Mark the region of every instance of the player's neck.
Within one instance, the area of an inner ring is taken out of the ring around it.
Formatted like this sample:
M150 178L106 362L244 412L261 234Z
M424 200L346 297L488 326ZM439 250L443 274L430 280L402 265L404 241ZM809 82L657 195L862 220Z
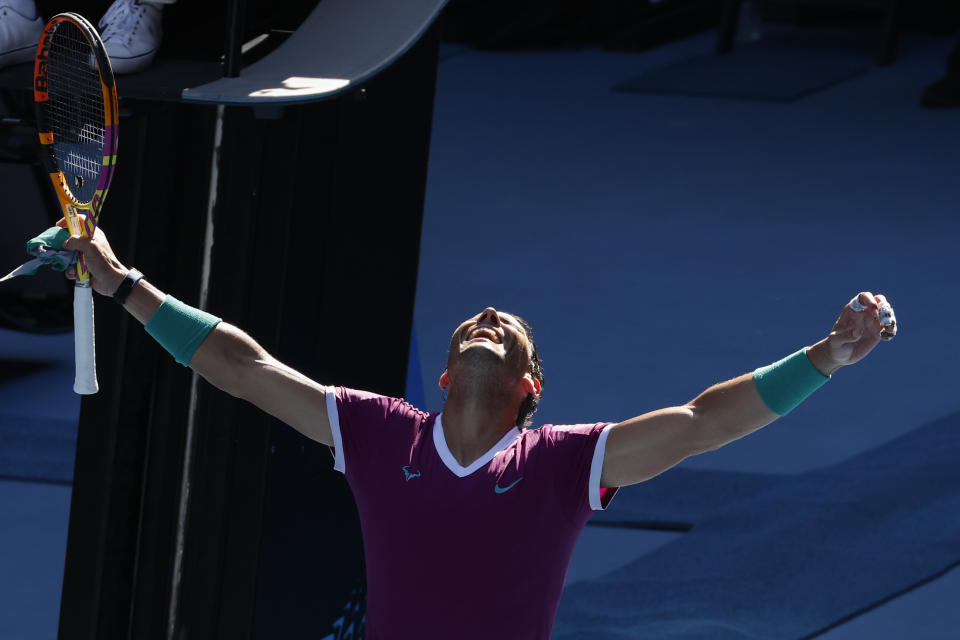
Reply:
M513 408L509 398L496 399L476 393L460 392L451 388L443 413L442 425L448 449L461 465L468 466L487 452L515 426L517 409Z

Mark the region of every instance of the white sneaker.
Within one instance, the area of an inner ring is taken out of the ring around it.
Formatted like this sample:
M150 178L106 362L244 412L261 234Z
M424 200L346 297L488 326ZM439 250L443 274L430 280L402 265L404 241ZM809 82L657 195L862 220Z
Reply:
M38 15L32 20L15 10L7 4L0 2L0 67L30 61L35 57L38 42L44 26L44 21Z
M149 67L161 43L162 37L162 5L134 0L115 0L99 22L101 36L110 59L113 71L120 74L137 72Z

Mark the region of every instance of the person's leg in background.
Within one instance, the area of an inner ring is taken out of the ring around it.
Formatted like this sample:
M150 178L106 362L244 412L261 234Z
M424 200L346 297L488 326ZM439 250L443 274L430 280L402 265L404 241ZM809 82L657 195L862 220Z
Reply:
M34 0L0 0L0 68L10 65L29 61L34 58L39 37L43 30L44 22L38 13Z
M163 5L173 4L176 0L115 0L99 21L99 26L103 40L115 72L121 74L141 71L150 65L161 43L163 34L162 19Z
M151 63L162 41L162 9L165 4L172 4L176 0L115 0L100 19L98 26L116 73L134 73L147 68ZM0 68L13 64L27 62L33 59L45 19L39 14L34 0L0 0Z

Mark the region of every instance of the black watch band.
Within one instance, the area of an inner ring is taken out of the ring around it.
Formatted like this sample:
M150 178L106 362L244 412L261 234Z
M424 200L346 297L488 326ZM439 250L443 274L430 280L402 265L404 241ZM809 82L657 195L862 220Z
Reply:
M116 302L122 305L126 300L139 280L143 278L143 274L135 268L131 268L127 273L114 293L113 298Z

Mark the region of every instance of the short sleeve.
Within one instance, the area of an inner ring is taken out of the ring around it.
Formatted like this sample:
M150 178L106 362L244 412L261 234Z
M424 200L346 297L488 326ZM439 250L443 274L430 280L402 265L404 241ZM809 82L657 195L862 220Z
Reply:
M342 387L328 387L326 393L327 410L333 442L334 468L349 477L363 467L376 453L382 440L394 436L402 437L419 423L426 414L400 399Z
M558 499L573 520L587 519L593 511L606 509L616 492L617 488L601 488L600 484L607 439L612 422L580 425L546 425L541 428L541 439L550 453L547 459L553 468L550 473L555 479L555 491Z

